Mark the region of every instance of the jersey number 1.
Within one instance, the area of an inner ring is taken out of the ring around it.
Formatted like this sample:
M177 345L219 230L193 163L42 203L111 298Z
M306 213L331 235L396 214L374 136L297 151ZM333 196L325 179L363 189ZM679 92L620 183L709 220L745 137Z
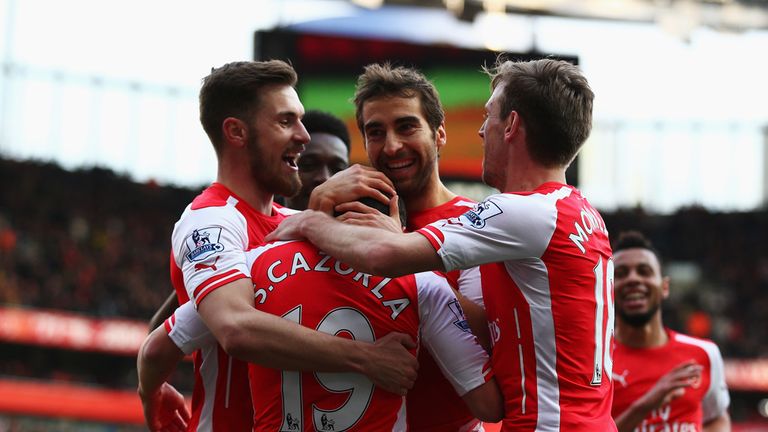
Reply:
M613 284L614 266L612 259L608 259L604 268L603 258L600 257L598 263L594 268L595 282L594 291L596 303L595 328L595 345L593 374L590 384L596 386L602 383L604 369L609 378L611 376L612 366L611 351L614 322ZM603 325L604 315L607 315L607 324Z
M313 404L313 419L315 430L324 431L344 431L355 425L367 410L374 390L374 384L362 375L350 373L315 373L316 381L331 393L350 393L345 402L335 410L323 410ZM329 312L318 324L315 330L334 335L344 332L350 333L355 340L373 342L375 338L370 322L360 311L350 308L339 308ZM283 423L280 431L295 431L304 430L303 419L303 405L301 373L292 371L282 371ZM283 318L301 324L301 304L283 315Z

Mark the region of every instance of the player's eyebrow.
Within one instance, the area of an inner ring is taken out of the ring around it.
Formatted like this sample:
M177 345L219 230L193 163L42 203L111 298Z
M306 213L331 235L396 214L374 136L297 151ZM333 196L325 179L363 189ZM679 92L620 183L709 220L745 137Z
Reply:
M383 125L383 123L379 121L370 121L364 125L364 130L368 130L373 128L382 127Z
M298 112L290 110L284 110L286 111L281 111L277 113L278 118L279 117L294 118L299 118L301 117Z

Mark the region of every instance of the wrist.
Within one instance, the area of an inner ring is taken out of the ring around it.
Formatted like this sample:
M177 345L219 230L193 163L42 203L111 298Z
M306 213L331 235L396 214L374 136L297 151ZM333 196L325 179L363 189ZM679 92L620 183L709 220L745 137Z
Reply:
M306 238L310 238L313 228L322 227L325 218L329 217L326 213L316 210L307 210L308 214L306 218L302 220L299 226L299 234Z
M145 401L150 400L154 398L160 394L161 388L159 387L153 390L148 390L142 387L141 382L137 387L137 393L141 400Z
M359 341L351 341L356 345L347 350L350 357L348 367L351 372L360 374L370 378L370 366L373 355L372 351L375 344Z
M141 385L140 384L137 388L137 393L140 398L140 399L145 400L149 399L152 394L151 393L149 394L143 389Z

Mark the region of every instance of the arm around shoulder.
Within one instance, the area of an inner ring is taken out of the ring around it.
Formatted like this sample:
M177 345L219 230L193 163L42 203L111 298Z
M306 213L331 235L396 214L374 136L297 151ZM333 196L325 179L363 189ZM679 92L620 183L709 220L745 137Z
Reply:
M201 302L198 309L201 317L227 353L243 360L278 369L326 372L355 372L365 374L376 384L389 391L402 394L412 387L418 365L416 359L407 351L414 343L407 335L393 333L373 343L351 340L313 330L277 316L257 310L253 305L253 289L250 279L241 279L219 288L209 294Z

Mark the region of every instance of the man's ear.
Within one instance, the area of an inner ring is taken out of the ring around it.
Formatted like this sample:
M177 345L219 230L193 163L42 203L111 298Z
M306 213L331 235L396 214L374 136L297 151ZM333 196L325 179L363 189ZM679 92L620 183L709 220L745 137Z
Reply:
M224 141L228 145L232 145L239 148L245 146L248 140L248 135L249 131L247 125L242 120L232 117L226 117L222 123L222 129Z
M519 129L523 127L522 122L522 118L517 112L513 110L509 114L505 119L505 123L504 136L505 140L510 140L517 132L518 134Z
M438 152L446 145L447 141L447 134L444 120L438 127L435 133L435 139Z
M670 277L665 275L662 279L661 287L662 297L663 299L667 299L669 297L670 291Z

